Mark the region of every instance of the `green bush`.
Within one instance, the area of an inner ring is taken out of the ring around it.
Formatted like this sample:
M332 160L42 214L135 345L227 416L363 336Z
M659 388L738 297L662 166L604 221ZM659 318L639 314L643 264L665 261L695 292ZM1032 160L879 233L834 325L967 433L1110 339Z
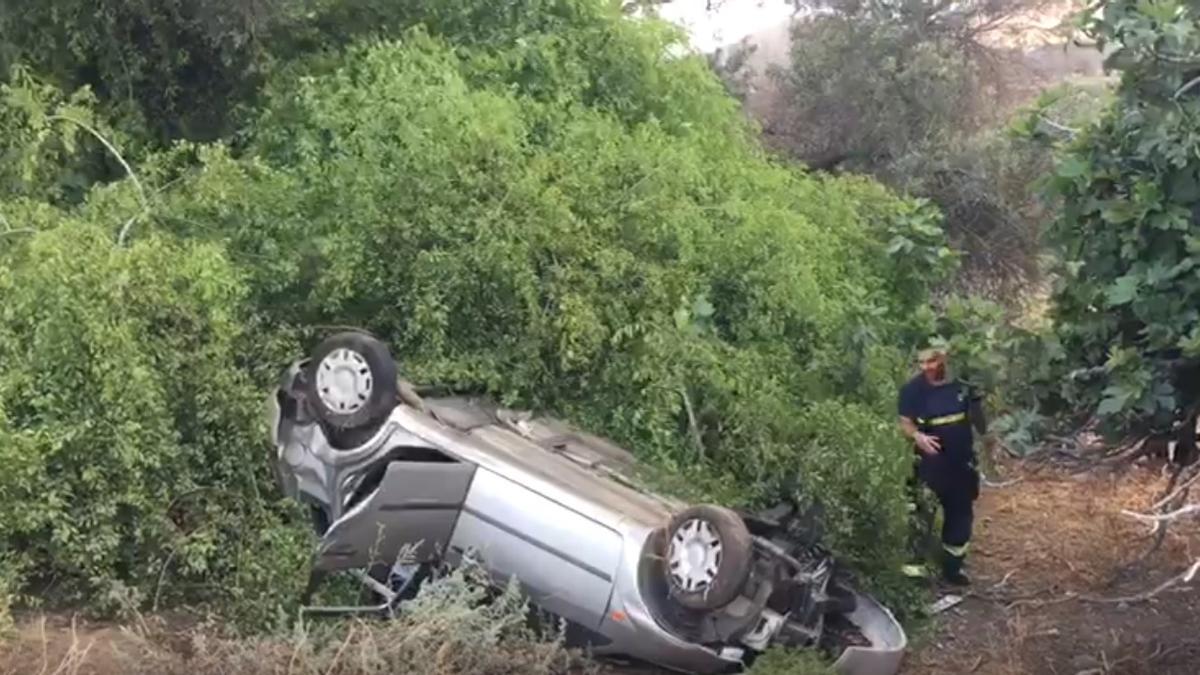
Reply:
M144 196L128 180L93 188L82 206L61 210L28 200L0 202L6 220L36 230L0 253L0 452L10 469L0 480L0 508L19 514L0 528L29 585L44 572L71 580L70 591L93 602L106 591L140 598L236 600L260 617L285 604L303 569L305 536L268 482L266 436L258 421L262 396L282 366L324 334L323 325L360 324L389 340L407 378L476 389L512 403L561 413L636 450L654 468L696 478L701 492L752 505L795 494L822 502L833 546L895 599L894 571L903 549L908 458L893 429L895 388L925 327L917 310L954 265L935 210L860 178L814 178L769 160L702 59L664 56L674 33L628 19L599 2L519 3L510 10L463 0L445 8L413 4L402 39L364 41L293 64L271 80L252 123L234 143L178 144L136 165ZM474 21L498 12L507 18L464 39ZM134 215L126 246L113 242Z
M279 560L300 541L267 534L280 519L270 503L265 440L257 419L262 393L239 366L245 311L245 286L218 246L145 233L128 249L116 248L108 229L63 213L56 227L29 236L0 272L0 363L0 464L0 495L6 515L0 527L5 556L29 584L54 581L58 600L93 598L132 582L145 594L172 593L184 583L212 584L207 594L222 599L239 590L252 563L241 566L240 555L254 553L251 545L269 537L272 559ZM290 571L276 569L271 573L285 578ZM20 211L5 209L8 216L20 218Z
M1200 243L1197 215L1200 204L1200 91L1195 86L1195 55L1200 48L1196 4L1173 1L1146 3L1120 1L1091 7L1078 21L1084 32L1101 45L1108 66L1121 74L1114 100L1102 117L1061 142L1062 151L1046 186L1059 208L1048 233L1061 257L1054 293L1055 332L1069 358L1060 361L1062 386L1049 391L1048 401L1087 417L1097 416L1109 431L1124 433L1170 433L1176 424L1190 429L1200 403L1200 310L1200 280L1194 271ZM1191 432L1180 434L1186 443Z

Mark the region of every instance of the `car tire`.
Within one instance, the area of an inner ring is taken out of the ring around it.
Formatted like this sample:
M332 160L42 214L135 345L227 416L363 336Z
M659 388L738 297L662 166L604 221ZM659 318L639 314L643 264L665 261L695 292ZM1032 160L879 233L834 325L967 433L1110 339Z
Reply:
M697 505L685 509L674 516L668 526L664 555L664 570L671 598L680 605L690 610L713 610L729 604L740 594L750 575L753 559L753 540L747 526L737 513L727 508L713 505Z
M314 350L306 367L304 381L305 397L314 415L322 422L339 431L349 431L372 425L391 412L398 400L397 366L386 345L382 341L360 332L349 331L335 334L322 341Z

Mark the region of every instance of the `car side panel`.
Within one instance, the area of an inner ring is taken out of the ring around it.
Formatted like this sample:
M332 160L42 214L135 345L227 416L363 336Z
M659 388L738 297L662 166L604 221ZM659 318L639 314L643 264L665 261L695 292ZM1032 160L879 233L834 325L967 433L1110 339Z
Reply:
M615 531L513 481L481 468L476 474L450 542L450 551L454 556L473 550L498 583L505 584L514 576L532 601L543 609L590 628L598 627L607 609L622 553L622 537Z
M414 562L432 560L445 552L476 468L469 463L394 461L389 463L378 488L333 525L323 538L316 565L319 569L332 570L361 567L380 562L393 563L402 551L415 557Z

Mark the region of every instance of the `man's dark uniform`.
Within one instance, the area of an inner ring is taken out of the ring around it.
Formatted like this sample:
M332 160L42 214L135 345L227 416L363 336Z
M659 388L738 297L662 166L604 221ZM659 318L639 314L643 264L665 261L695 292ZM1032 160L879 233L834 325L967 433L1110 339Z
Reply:
M940 440L940 450L932 456L926 455L914 446L916 456L916 474L936 495L943 509L942 544L945 552L944 571L948 578L959 578L972 534L973 518L973 503L979 493L979 475L976 471L972 424L984 431L982 411L979 399L966 384L956 380L949 380L941 384L931 384L923 374L918 374L901 388L898 401L899 414L912 420L920 432Z

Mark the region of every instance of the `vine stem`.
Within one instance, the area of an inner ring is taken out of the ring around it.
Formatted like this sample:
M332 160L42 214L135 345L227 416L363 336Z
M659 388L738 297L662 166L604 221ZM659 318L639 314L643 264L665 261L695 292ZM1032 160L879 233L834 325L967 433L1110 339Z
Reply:
M136 188L142 207L142 214L149 212L150 208L143 185L131 167L114 145L97 130L86 123L73 117L59 113L49 116L48 119L68 121L83 129L99 140L121 165ZM137 216L135 215L124 224L118 236L118 246L123 246L132 225Z
M1200 75L1179 88L1174 95L1174 99L1178 100L1180 96L1186 93L1194 87L1200 84Z

